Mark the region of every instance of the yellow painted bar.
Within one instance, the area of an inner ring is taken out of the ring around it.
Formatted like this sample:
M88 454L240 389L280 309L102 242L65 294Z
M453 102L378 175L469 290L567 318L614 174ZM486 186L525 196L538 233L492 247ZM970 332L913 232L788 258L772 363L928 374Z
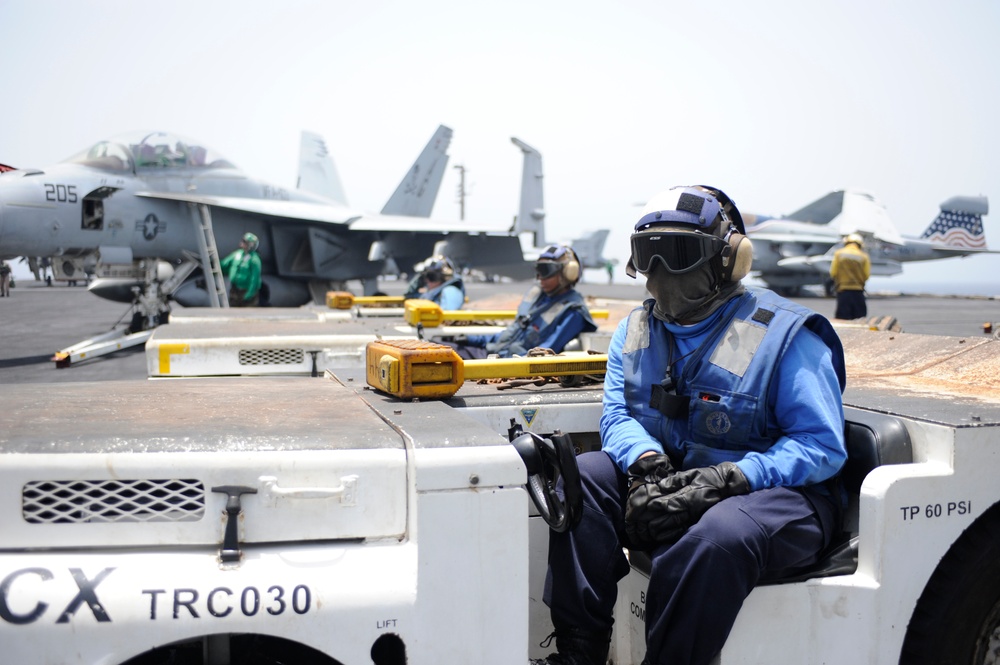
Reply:
M170 374L170 370L171 356L177 354L190 354L190 344L182 343L165 343L160 345L158 349L159 371L160 375L166 375Z
M439 305L431 301L419 299L406 300L404 307L404 317L407 323L412 326L437 327L446 322L469 321L490 321L516 318L517 314L516 310L442 310ZM591 317L607 319L610 315L608 310L591 309Z
M510 378L544 376L562 376L584 374L602 374L606 372L607 354L585 355L581 354L576 356L545 356L518 358L466 360L464 364L465 380L474 380L496 378Z
M607 354L473 360L463 361L450 346L422 340L379 340L368 344L366 348L366 379L369 386L403 399L424 398L430 399L451 397L460 389L464 381L491 378L510 378L544 376L562 376L584 374L603 374L606 370Z
M401 306L404 302L404 296L355 296L349 292L337 291L328 291L326 295L326 303L329 308L334 309L351 309L354 305L397 306Z

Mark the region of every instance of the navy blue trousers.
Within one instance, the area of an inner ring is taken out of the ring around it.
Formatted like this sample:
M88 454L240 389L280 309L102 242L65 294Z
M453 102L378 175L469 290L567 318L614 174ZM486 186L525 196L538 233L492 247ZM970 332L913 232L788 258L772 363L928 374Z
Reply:
M647 660L651 665L706 664L721 650L745 599L757 583L814 563L839 527L839 506L820 490L805 488L772 488L724 500L709 509L676 544L651 551L652 565L645 607ZM584 499L582 522L574 529L562 534L550 532L549 565L544 596L556 627L600 631L611 630L618 581L630 571L622 547L627 545L624 529L624 509L629 481L605 452L592 452L578 456Z
M867 317L866 297L864 290L851 290L849 291L839 291L836 295L836 300L835 319L851 320Z

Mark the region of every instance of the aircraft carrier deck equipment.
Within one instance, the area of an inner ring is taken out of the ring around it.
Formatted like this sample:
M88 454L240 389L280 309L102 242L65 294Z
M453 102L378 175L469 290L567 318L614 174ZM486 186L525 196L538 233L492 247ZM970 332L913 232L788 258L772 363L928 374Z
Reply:
M356 306L366 305L371 306L387 306L392 305L398 308L402 307L405 300L404 296L358 296L346 291L328 291L326 297L326 303L329 308L341 310L349 310Z
M74 364L146 343L152 334L154 330L145 330L133 333L123 329L116 329L85 340L56 352L51 359L57 369L67 368Z
M442 325L446 322L473 321L491 321L512 320L517 317L517 310L444 310L437 304L431 301L419 299L411 299L404 302L404 318L411 326L437 327ZM609 311L605 309L590 309L591 317L607 319L609 315Z
M356 315L358 311L279 308L223 309L200 309L183 310L167 324L159 326L146 342L147 375L151 378L172 378L206 376L318 376L327 370L336 371L365 367L365 348L368 343L380 340L418 339L422 337L422 324L411 325L396 317ZM433 335L446 337L471 334L492 334L504 330L502 326L473 324L477 317L466 317L466 325L444 325L433 329ZM587 352L605 352L611 334L606 332L583 333L575 350ZM442 312L436 304L419 301L431 305L430 311ZM372 308L372 312L389 311Z
M395 320L349 318L337 320L322 320L304 317L258 320L250 318L193 319L159 326L145 344L148 376L152 378L170 378L204 376L261 376L290 375L312 377L320 376L325 371L364 367L366 344L381 339L418 339L418 330ZM435 334L468 334L470 327L439 328ZM476 332L493 333L503 328L477 325Z
M234 378L0 386L0 644L12 664L227 665L246 662L249 652L261 663L309 662L320 665L458 663L510 664L546 653L536 645L551 629L541 596L549 528L529 501L528 467L510 441L512 431L544 437L568 434L577 450L598 449L602 386L529 385L507 390L466 381L449 399L399 399L366 386L366 372L356 367L310 381L292 378ZM842 477L851 497L842 536L819 566L780 583L760 585L751 592L715 665L928 662L998 663L1000 623L1000 342L990 339L928 336L847 328L839 330L847 352L848 388L844 396L849 460ZM611 656L616 665L641 663L646 574L642 555L631 554L632 571L620 583Z
M366 377L368 385L391 395L405 399L418 398L447 398L456 394L466 381L484 379L507 379L523 377L555 377L581 375L604 375L608 355L575 354L471 360L462 360L452 347L422 340L386 340L369 343L366 348Z
M558 388L498 394L494 388L472 386L465 400L411 404L329 377L315 381L285 378L219 379L0 386L0 528L5 536L0 555L0 635L5 661L22 665L162 662L212 664L243 663L253 651L258 663L310 662L314 664L524 661L528 642L529 512L525 466L505 434L513 417L526 428L594 421L600 411L601 391ZM506 420L501 429L485 424L486 412ZM48 403L63 406L56 418Z

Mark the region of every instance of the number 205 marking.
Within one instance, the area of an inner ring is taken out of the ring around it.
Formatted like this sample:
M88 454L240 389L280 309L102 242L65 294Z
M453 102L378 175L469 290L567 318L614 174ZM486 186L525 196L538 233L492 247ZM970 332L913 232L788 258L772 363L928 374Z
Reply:
M78 201L78 197L75 185L68 185L45 183L45 197L47 201L74 203Z

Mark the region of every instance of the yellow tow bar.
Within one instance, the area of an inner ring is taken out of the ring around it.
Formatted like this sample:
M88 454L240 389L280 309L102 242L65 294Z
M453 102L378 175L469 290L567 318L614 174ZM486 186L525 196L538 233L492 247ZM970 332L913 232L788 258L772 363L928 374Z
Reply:
M343 310L350 309L355 305L376 306L402 306L404 302L404 296L356 296L349 292L337 291L328 291L326 295L326 302L328 307L332 309L339 309Z
M606 370L607 354L471 360L463 360L450 346L422 340L381 340L368 343L366 350L366 378L369 386L400 398L444 399L453 396L466 380L547 376L564 376L586 374L603 374Z
M404 302L404 318L410 326L439 327L443 322L470 321L487 321L516 318L517 314L516 310L444 310L437 304L431 301L419 299L411 299ZM609 310L591 309L590 313L593 318L607 319L609 315Z
M428 300L418 299L405 300L402 296L355 296L349 292L329 291L326 297L327 306L332 309L346 310L355 306L396 307L404 306L404 317L410 326L438 327L445 322L468 321L474 322L479 321L512 320L517 316L516 310L443 310L438 304ZM591 316L596 319L609 319L609 311L605 309L590 309Z

